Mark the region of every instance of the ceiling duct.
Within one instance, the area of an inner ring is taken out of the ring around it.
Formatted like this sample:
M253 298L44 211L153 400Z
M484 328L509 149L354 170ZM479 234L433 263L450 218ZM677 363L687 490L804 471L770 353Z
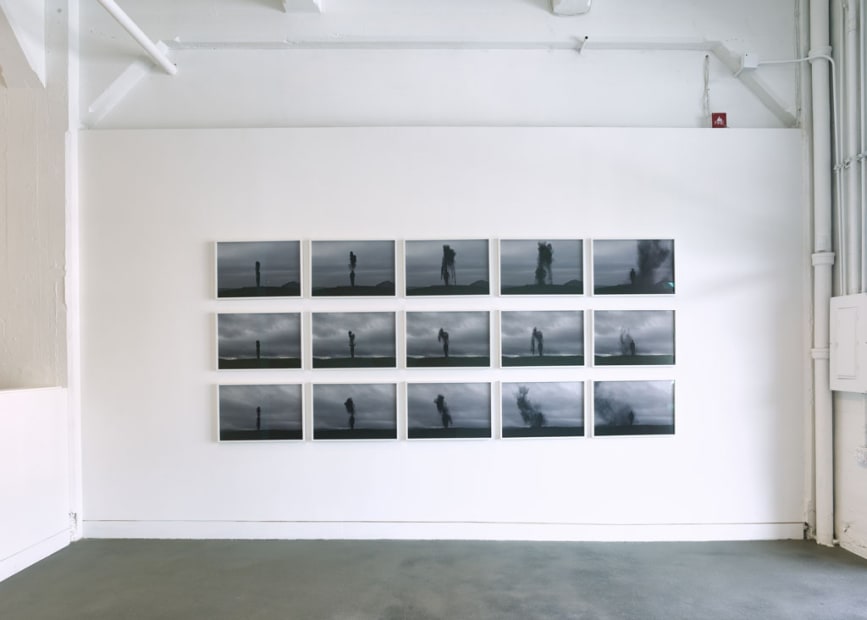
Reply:
M551 0L552 10L554 14L561 16L571 16L584 14L590 11L592 0Z

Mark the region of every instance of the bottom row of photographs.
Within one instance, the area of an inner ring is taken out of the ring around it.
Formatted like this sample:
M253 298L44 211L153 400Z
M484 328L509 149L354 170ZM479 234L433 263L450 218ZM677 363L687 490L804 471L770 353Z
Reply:
M449 439L492 438L492 383L466 383L407 383L406 388L406 435L408 439ZM398 385L393 383L312 384L313 440L398 439ZM304 440L303 407L303 384L273 384L269 385L219 385L219 440L224 441L275 440ZM535 437L585 437L585 382L502 382L500 386L500 428L502 438ZM674 435L674 380L639 380L635 381L592 381L592 435L599 436Z

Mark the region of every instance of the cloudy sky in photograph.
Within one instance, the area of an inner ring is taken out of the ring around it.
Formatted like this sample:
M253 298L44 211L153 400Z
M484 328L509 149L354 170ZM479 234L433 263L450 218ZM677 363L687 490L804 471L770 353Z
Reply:
M643 267L639 263L638 245L640 240L594 240L593 245L593 257L594 287L602 287L626 284L630 284L630 270L634 269L639 273ZM673 240L660 240L661 247L670 251L667 258L658 266L653 268L653 274L651 281L655 283L666 279L673 280Z
M443 395L455 428L489 428L491 423L490 383L412 383L407 385L408 417L408 427L412 429L427 429L442 428L442 418L434 402L439 394Z
M218 314L218 341L219 357L224 359L241 358L256 359L256 339L261 342L261 357L266 358L287 357L300 358L300 313L231 313L233 314Z
M350 251L356 255L355 286L374 286L386 281L395 284L395 258L393 241L368 241L312 241L312 289L350 286Z
M631 409L635 416L634 425L672 425L674 421L674 383L670 381L600 381L594 383L594 407L596 424L617 423L626 412Z
M406 281L407 290L412 288L442 285L441 272L443 253L443 245L449 245L455 252L455 273L458 285L467 285L479 280L489 282L489 253L487 240L410 240L405 242Z
M524 382L520 383L502 383L502 415L504 428L527 428L520 414L517 404L519 392L519 387L524 386L528 388L527 398L534 409L540 411L544 414L547 426L566 426L570 427L583 426L583 382Z
M535 284L535 271L537 267L539 242L550 243L553 249L553 261L551 267L554 285L561 285L572 280L583 280L583 267L582 242L578 240L503 240L500 242L501 286L505 287Z
M395 357L395 343L396 333L394 312L356 312L354 313L313 313L312 318L313 356L317 358L350 357L348 330L355 334L355 357Z
M501 316L501 326L502 354L506 356L521 355L519 356L531 355L531 336L534 326L543 332L544 353L546 356L583 354L584 326L582 311L502 311Z
M229 288L256 287L255 268L256 261L260 262L260 281L262 287L278 287L290 282L300 282L300 241L272 241L268 242L221 242L217 244L217 269L219 289Z
M489 313L482 311L466 311L462 312L408 312L406 316L407 350L407 357L443 357L442 343L438 342L438 332L441 327L449 334L449 357L474 356L488 356L490 349L490 340Z
M355 411L355 429L396 429L396 388L395 384L314 384L313 389L313 409L314 429L319 430L349 429L349 417L345 404L347 399L352 398Z
M302 423L302 391L300 385L220 385L219 390L219 414L221 431L230 430L256 430L257 407L261 407L261 430L300 430Z
M674 355L674 312L665 310L659 311L641 311L596 311L594 315L594 338L596 355L621 355L620 336L622 329L627 329L636 346L636 355Z

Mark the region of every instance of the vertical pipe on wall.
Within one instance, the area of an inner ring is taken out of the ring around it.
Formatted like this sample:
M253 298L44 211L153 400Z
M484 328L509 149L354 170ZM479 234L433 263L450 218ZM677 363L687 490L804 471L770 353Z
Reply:
M858 78L858 98L860 114L860 146L859 151L860 187L861 235L862 258L861 273L861 283L860 292L867 292L867 252L862 248L867 238L867 159L864 154L867 150L867 84L867 43L864 38L867 33L867 12L865 12L865 0L860 0L858 8L860 23L859 31Z
M847 271L848 276L844 293L849 294L860 292L862 276L861 271L862 261L861 238L860 172L856 157L859 147L858 60L858 21L857 0L843 0L843 30L842 34L844 78L842 103L843 109L842 130L838 135L844 140L843 149L845 166L840 173L844 176L843 195L845 202L845 227Z
M813 362L814 382L816 535L817 543L832 546L834 537L833 476L833 403L829 380L830 300L832 292L834 253L832 243L832 168L830 78L831 64L825 60L814 57L811 63L812 92L813 214L814 251L813 255L814 279ZM830 55L830 9L828 0L810 0L810 56Z

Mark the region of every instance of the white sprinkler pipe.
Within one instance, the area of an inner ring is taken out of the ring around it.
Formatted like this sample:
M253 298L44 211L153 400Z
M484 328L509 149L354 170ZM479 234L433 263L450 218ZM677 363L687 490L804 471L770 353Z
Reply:
M155 63L171 75L177 74L177 67L168 58L141 29L117 4L114 0L98 0L101 4L136 41L148 53Z
M858 94L858 13L856 4L857 0L845 0L844 5L843 25L844 65L845 70L843 91L845 95L843 102L843 130L837 135L843 139L843 161L836 164L843 166L839 173L843 176L844 187L846 240L846 266L847 280L843 294L853 294L859 292L862 278L861 219L858 154L860 140Z
M819 544L832 546L834 538L833 473L833 400L830 388L829 346L830 336L830 299L832 295L834 258L832 242L832 149L831 104L829 96L832 64L818 57L830 55L830 9L828 0L810 0L810 47L813 107L813 210L814 250L812 263L814 268L814 321L813 348L815 448L816 539Z

